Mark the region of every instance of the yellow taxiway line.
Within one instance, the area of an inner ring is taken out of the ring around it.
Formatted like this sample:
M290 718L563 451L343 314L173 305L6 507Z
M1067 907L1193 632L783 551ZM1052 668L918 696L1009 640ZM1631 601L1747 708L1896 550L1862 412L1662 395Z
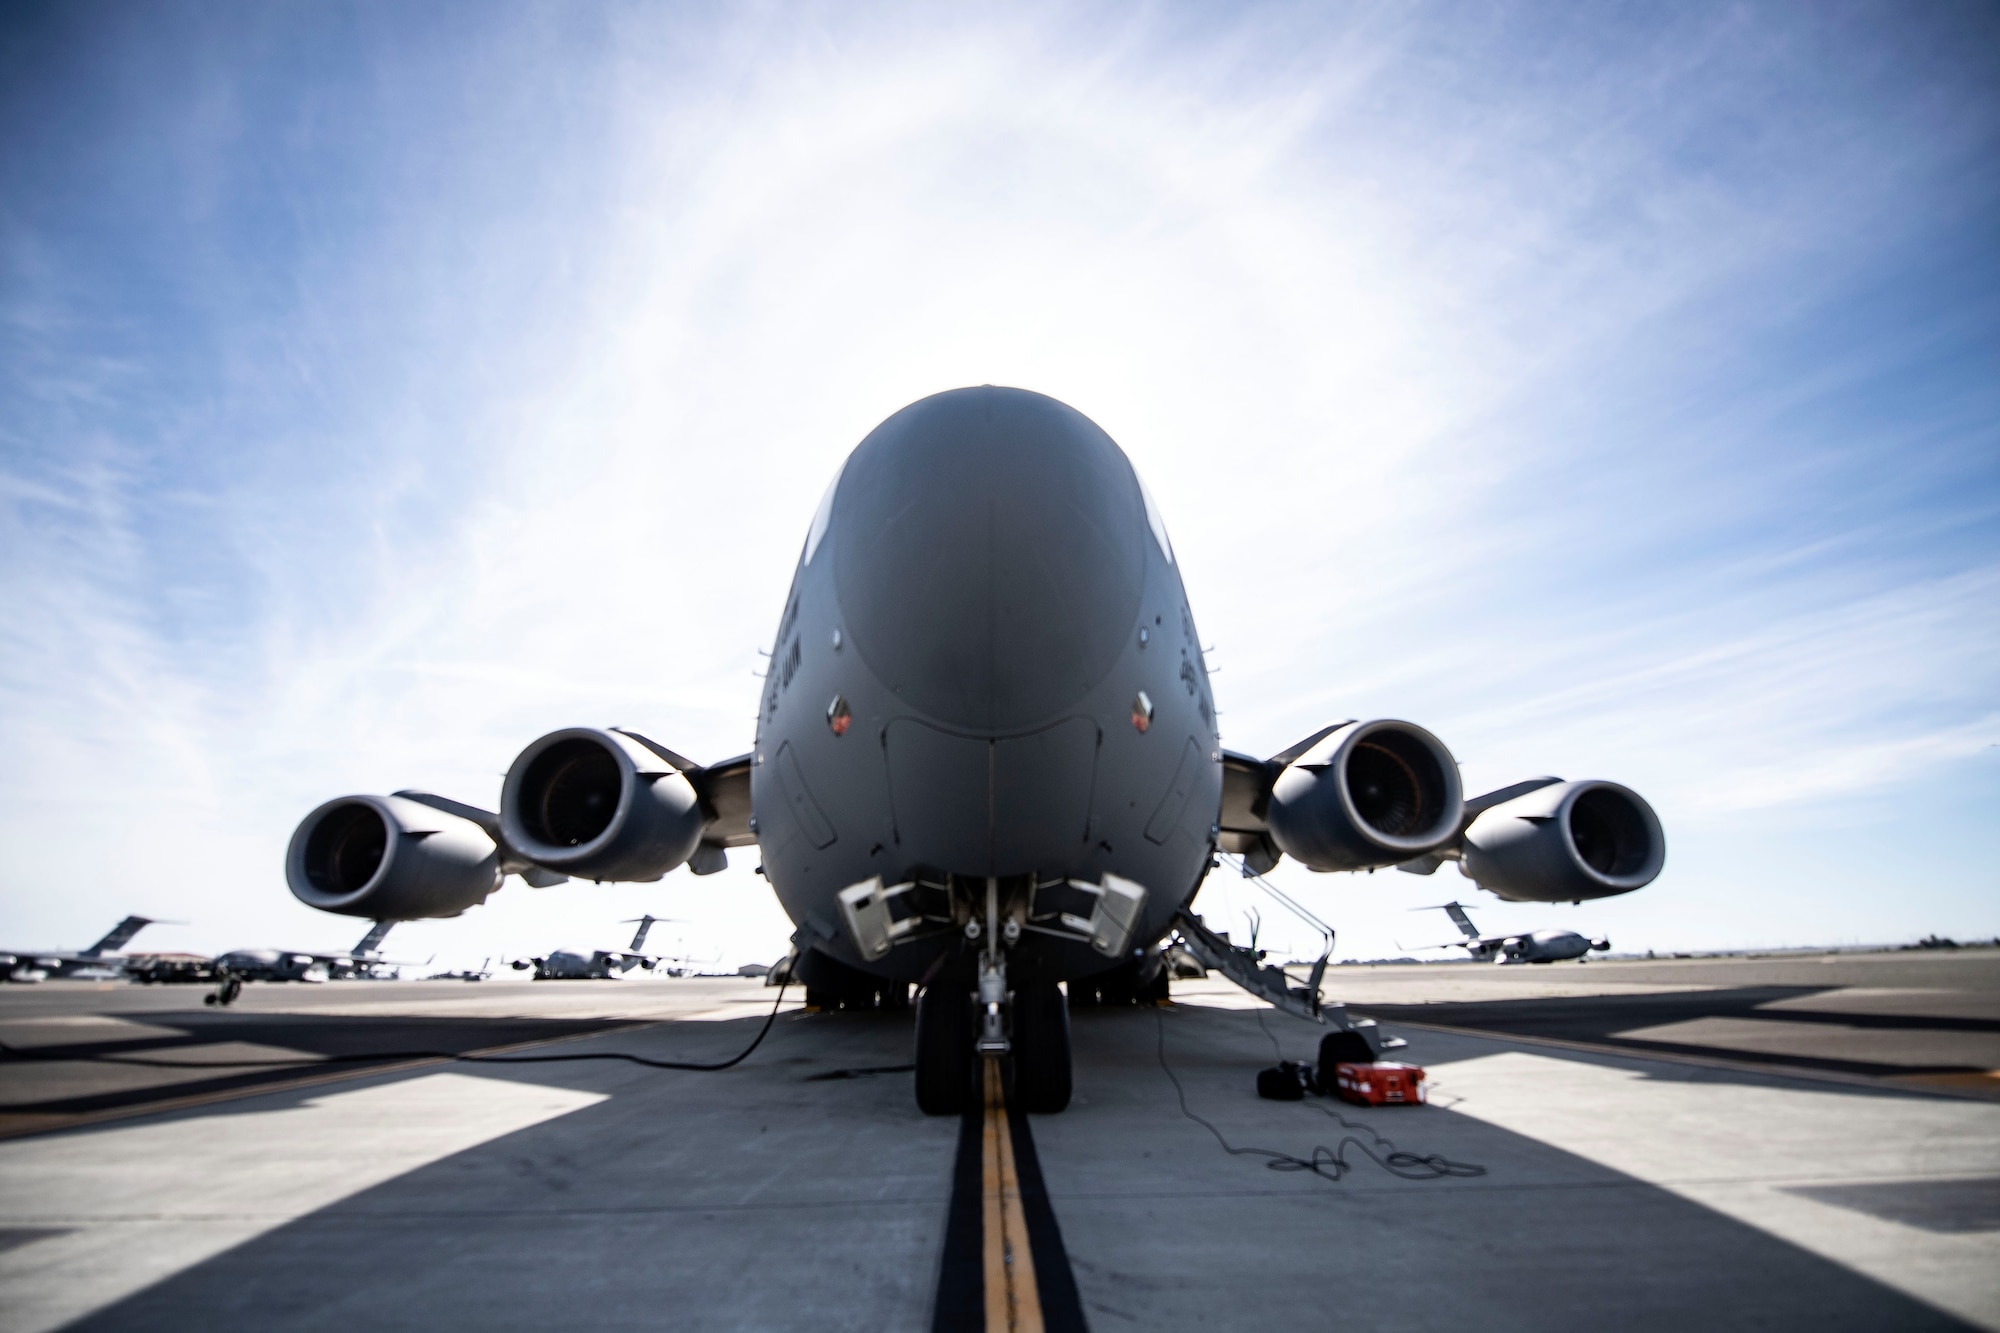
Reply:
M983 1271L987 1333L1043 1333L1044 1327L1037 1284L1023 1211L999 1063L995 1057L984 1058L984 1115L982 1152L983 1204Z

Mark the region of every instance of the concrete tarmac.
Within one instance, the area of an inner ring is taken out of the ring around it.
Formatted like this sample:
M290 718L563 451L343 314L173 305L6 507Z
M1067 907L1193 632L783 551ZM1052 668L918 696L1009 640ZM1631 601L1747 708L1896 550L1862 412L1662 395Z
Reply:
M2000 1106L1987 1095L2000 1002L2000 952L1574 966L1335 968L1326 991L1374 1010L1432 1073L1433 1106L1377 1109L1257 1100L1253 1073L1278 1057L1310 1058L1320 1029L1273 1013L1217 981L1178 984L1174 1006L1076 1012L1077 1098L1065 1114L1030 1118L1035 1149L1088 1323L1094 1328L1374 1327L2000 1329ZM723 979L572 983L374 983L252 987L231 1011L203 1009L199 990L63 983L0 990L0 1106L15 1136L0 1142L0 1329L542 1327L916 1330L930 1327L960 1124L917 1113L906 1073L871 1072L909 1060L909 1014L784 1014L750 1060L723 1073L661 1071L613 1061L481 1065L407 1057L415 1049L726 1059L754 1036L775 993L752 982ZM1484 1169L1479 1175L1400 1179L1364 1154L1398 1149ZM255 1071L181 1070L71 1058L91 1054L178 1063L305 1058ZM1320 1162L1322 1172L1278 1170L1234 1146ZM372 1052L395 1058L382 1066L328 1059Z

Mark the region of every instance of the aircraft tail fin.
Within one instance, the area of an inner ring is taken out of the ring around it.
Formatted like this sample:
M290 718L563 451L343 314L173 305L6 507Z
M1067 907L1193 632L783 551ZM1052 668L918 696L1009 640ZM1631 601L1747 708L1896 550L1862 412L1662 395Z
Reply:
M356 956L361 957L379 952L381 946L396 922L391 920L382 920L375 922L351 952Z
M652 926L661 920L650 915L645 915L636 920L638 928L629 947L630 953L640 953L644 948L646 940Z
M1467 940L1478 941L1481 937L1461 903L1453 901L1443 904L1435 905L1431 908L1419 908L1411 910L1441 910L1445 911Z
M1446 906L1445 911L1468 939L1479 939L1479 932L1462 906L1454 901Z
M129 915L122 919L112 930L83 952L84 956L94 957L109 952L119 951L146 926L155 923L154 919L136 915Z

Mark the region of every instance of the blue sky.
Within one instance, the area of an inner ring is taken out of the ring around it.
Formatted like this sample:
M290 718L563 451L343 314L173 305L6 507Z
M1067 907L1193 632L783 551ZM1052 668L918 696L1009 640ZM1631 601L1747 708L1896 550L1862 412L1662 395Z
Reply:
M1226 745L1267 754L1336 717L1406 715L1451 744L1474 791L1540 772L1622 779L1654 799L1670 833L1668 871L1646 892L1575 910L1488 905L1482 926L1572 925L1657 949L2000 935L1990 816L2000 788L2000 22L1989 5L687 6L12 5L0 21L0 506L0 932L11 945L80 943L128 909L190 921L147 941L189 947L350 944L360 925L309 912L284 892L280 856L295 820L329 794L421 785L490 805L511 755L544 729L581 722L634 725L701 759L747 748L759 662L812 508L847 448L904 402L959 383L1012 383L1055 394L1099 420L1131 453L1166 513L1213 665ZM639 910L679 916L688 951L730 963L779 953L787 926L745 860L724 877L621 888L509 889L461 921L404 927L405 948L453 962L612 937ZM1407 910L1472 886L1396 875L1319 877L1282 872L1363 957L1445 936ZM1253 900L1213 880L1201 904L1230 920Z

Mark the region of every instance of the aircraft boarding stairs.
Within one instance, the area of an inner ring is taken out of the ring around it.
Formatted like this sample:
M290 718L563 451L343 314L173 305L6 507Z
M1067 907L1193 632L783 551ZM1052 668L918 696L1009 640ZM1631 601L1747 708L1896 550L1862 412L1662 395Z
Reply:
M1369 1030L1377 1027L1374 1019L1349 1019L1344 1003L1324 1001L1319 989L1331 951L1333 934L1327 932L1327 949L1314 965L1308 983L1299 987L1281 967L1263 963L1256 948L1232 944L1227 938L1209 929L1200 916L1184 909L1174 919L1182 946L1208 969L1219 974L1248 993L1286 1013L1315 1023L1363 1033L1377 1051L1399 1048L1407 1044L1402 1038L1378 1038Z

